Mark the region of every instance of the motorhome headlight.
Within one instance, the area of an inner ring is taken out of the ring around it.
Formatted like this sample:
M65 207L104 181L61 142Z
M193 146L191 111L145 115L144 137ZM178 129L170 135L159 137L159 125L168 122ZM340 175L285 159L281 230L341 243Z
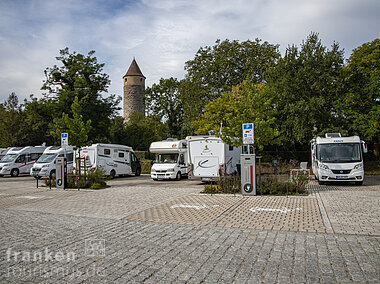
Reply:
M6 167L10 166L8 165L10 164L3 164L3 168Z
M362 164L358 164L353 168L357 170L362 170L363 169L363 165Z
M330 169L329 168L328 166L322 163L320 163L319 166L319 168L326 170Z
M42 165L41 169L42 168L46 168L50 166L48 165Z
M168 172L174 172L174 168L171 168L166 171Z

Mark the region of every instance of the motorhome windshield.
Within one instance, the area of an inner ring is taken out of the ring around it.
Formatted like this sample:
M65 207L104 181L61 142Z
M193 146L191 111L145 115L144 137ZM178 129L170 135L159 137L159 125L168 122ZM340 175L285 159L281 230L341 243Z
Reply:
M177 163L179 154L159 154L158 158L157 159L157 163Z
M362 161L361 149L359 143L335 143L331 144L318 144L318 155L319 161L327 163L347 163L358 162Z
M57 154L53 153L49 153L45 154L41 155L41 156L37 161L37 163L51 163L56 158Z
M1 160L2 163L11 162L12 162L16 159L17 155L18 154L8 154L4 156Z

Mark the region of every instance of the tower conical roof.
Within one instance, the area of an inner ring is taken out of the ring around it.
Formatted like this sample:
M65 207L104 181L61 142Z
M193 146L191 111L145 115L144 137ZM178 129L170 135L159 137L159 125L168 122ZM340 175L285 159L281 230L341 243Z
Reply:
M134 58L127 72L123 77L123 78L127 76L140 76L146 78L142 73L135 59Z

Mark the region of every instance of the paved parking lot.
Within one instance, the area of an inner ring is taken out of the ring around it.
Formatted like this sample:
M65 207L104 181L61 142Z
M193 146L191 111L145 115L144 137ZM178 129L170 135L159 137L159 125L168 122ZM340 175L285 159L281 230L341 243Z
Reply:
M201 195L202 186L199 182L186 180L153 182L148 176L120 178L110 181L111 188L103 190L50 190L46 188L35 189L35 181L28 176L15 178L0 178L0 281L9 282L98 282L187 282L191 283L210 282L214 283L229 282L302 283L309 282L357 282L378 283L380 262L380 177L368 177L362 187L350 185L331 185L319 186L313 180L309 185L311 195L296 197L256 197Z

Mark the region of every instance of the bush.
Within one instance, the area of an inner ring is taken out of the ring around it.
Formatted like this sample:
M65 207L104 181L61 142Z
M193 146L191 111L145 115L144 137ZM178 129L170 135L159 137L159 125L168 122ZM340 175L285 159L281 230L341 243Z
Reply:
M79 179L79 187L81 188L102 189L107 187L106 180L107 179L104 175L102 169L97 169L94 171L89 171L84 175L82 175ZM67 187L70 188L78 188L78 177L77 175L69 174L67 180Z
M241 181L240 176L236 175L226 175L221 177L219 181L215 184L211 183L207 184L204 185L204 190L200 193L215 194L224 194L222 193L229 194L240 193L241 183Z

